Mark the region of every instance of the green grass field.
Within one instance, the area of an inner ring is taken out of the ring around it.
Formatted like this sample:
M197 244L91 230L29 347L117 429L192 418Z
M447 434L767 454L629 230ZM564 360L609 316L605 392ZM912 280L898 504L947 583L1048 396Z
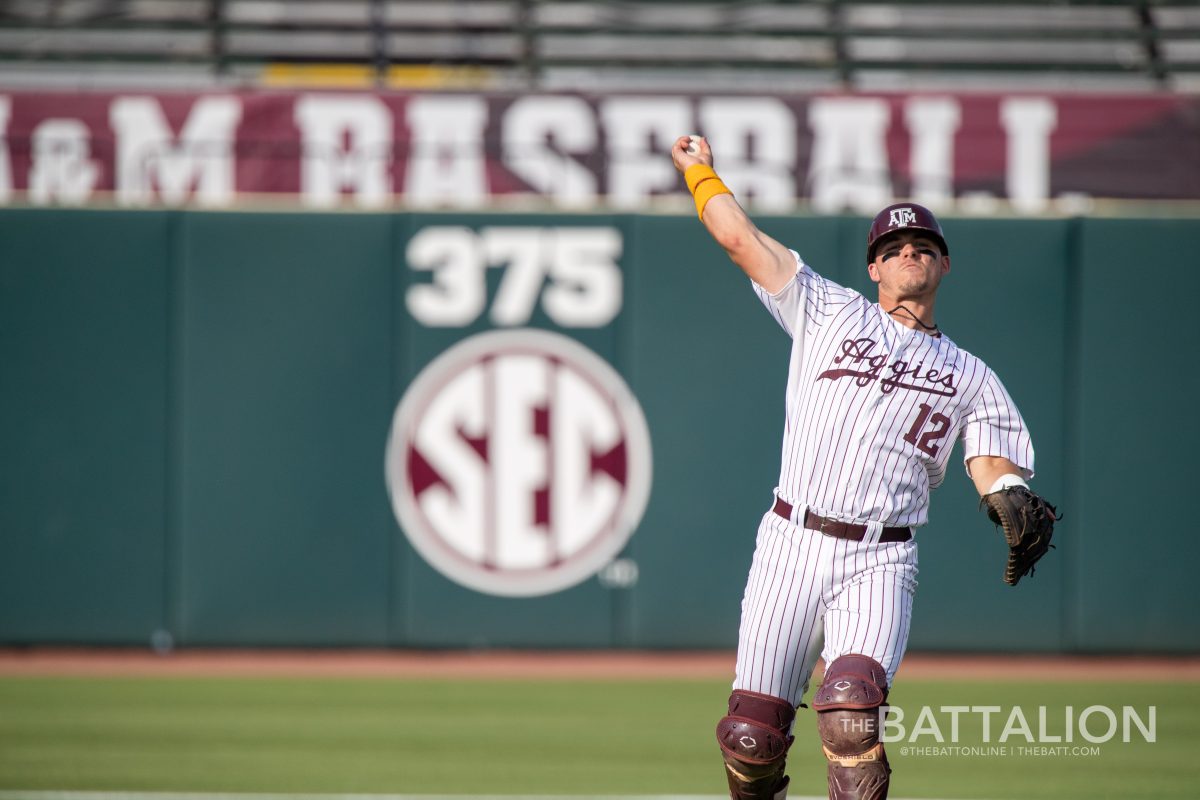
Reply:
M724 779L712 731L729 689L723 681L598 681L300 679L0 677L0 790L99 790L227 792L596 795L601 794L722 794ZM1132 706L1145 718L1149 706L1156 706L1156 742L1145 742L1135 728L1132 742L1074 743L1100 749L1096 754L903 754L904 741L887 745L893 768L893 798L1194 798L1200 776L1200 683L1009 682L901 680L890 700L905 711L905 731L910 737L921 706L1001 706L1005 711L991 719L991 747L1029 745L1021 735L998 742L1011 707L1021 706L1036 734L1038 705L1048 707L1048 733L1063 733L1065 707ZM811 711L801 710L790 762L794 795L824 795L824 768ZM963 715L958 740L941 746L983 747L980 714ZM939 746L931 733L922 733L911 746ZM948 740L950 715L934 718ZM1095 716L1088 730L1102 734L1107 724Z

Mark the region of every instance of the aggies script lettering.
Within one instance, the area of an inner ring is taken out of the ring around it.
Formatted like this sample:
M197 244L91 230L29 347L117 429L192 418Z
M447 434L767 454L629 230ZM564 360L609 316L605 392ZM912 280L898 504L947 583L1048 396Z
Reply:
M866 386L879 380L881 391L886 394L900 388L948 397L957 395L954 372L943 373L935 368L923 369L923 363L912 365L899 359L889 363L890 354L886 352L873 353L878 343L870 338L845 339L840 346L841 353L832 360L835 365L846 363L845 367L823 371L817 378L835 380L845 377L853 377L857 386Z

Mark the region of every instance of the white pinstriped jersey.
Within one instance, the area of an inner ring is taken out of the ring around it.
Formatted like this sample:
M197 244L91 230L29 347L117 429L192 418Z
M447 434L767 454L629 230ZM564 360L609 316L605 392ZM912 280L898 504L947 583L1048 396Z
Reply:
M928 520L929 491L941 484L955 439L963 440L964 460L981 455L1005 457L1023 469L1026 480L1033 475L1034 455L1029 435L1015 404L991 368L944 336L932 336L902 325L864 296L815 274L793 251L798 270L794 280L773 296L755 283L754 291L793 340L786 396L786 420L777 495L793 505L805 505L822 516L858 523L877 522L887 526L920 526Z

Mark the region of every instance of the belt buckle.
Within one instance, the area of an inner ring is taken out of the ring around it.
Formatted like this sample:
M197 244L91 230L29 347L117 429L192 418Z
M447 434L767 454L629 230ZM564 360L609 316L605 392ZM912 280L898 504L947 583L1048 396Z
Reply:
M820 517L820 525L818 529L819 533L826 534L826 526L829 521L828 518Z

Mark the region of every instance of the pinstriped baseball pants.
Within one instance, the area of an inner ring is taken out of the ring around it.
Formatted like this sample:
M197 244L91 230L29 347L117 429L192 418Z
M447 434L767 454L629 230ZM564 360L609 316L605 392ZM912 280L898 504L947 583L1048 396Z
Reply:
M842 654L857 653L871 657L884 666L890 686L906 648L917 575L917 542L868 543L837 539L805 528L768 511L760 523L753 559L742 604L736 672L733 688L768 694L800 704L819 654L827 665ZM792 519L803 519L802 507Z

